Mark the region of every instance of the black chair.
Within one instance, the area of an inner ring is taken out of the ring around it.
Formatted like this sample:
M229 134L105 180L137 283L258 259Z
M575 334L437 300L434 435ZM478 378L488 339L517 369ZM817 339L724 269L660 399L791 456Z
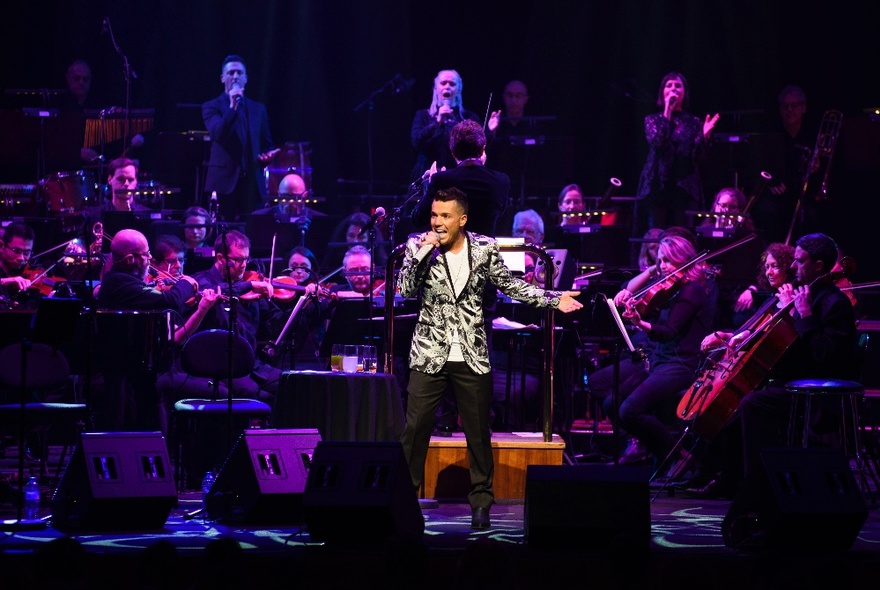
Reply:
M23 432L25 437L35 436L36 446L33 450L34 457L38 462L39 475L47 475L47 470L50 429L63 444L61 456L55 477L59 476L68 450L75 443L77 434L83 430L87 417L87 405L78 403L46 402L48 393L62 388L69 382L70 368L64 353L54 347L43 343L13 343L0 350L0 386L18 397L24 396L24 402L12 403L0 405L0 430L19 438L20 451L24 449L24 440L20 438Z
M176 450L175 469L179 490L198 489L204 472L217 469L229 450L227 442L235 441L244 429L267 423L272 411L269 405L256 399L236 398L220 397L220 384L230 377L234 379L248 376L254 368L255 358L254 350L244 338L227 330L213 329L195 333L186 341L181 353L181 365L186 374L212 380L214 393L211 399L181 399L174 404L172 419L173 446Z
M853 462L854 471L858 473L860 486L866 495L870 491L867 479L873 468L867 461L864 436L865 428L860 419L859 410L864 400L865 390L863 383L864 366L870 337L866 332L860 335L854 355L859 381L840 379L803 379L786 383L785 388L792 396L788 434L788 443L790 447L799 443L804 449L821 434L821 424L816 424L817 420L821 421L813 407L814 400L821 402L829 400L836 402L835 407L827 403L822 404L823 409L833 408L839 422L833 435L846 456Z

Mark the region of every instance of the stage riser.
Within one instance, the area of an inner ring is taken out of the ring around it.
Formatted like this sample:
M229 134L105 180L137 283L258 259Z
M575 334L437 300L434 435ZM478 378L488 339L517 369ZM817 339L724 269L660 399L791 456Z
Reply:
M562 465L565 444L557 434L551 442L544 442L540 434L536 437L519 437L514 434L500 433L493 436L492 447L495 464L494 489L496 499L525 500L526 471L527 465ZM469 466L465 438L458 432L454 437L432 437L425 465L425 480L420 493L420 498L434 498L439 500L466 499L469 491Z

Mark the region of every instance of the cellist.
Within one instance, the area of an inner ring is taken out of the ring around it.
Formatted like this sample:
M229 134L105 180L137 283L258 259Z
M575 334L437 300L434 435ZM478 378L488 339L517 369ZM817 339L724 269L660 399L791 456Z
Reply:
M849 299L834 283L831 273L838 259L838 246L832 238L822 233L812 233L797 239L794 255L795 286L788 282L780 288L778 297L783 304L790 303L793 326L797 334L796 339L773 367L768 380L759 388L745 395L739 406L744 484L749 489L759 488L764 477L760 453L763 448L784 445L792 401L783 385L790 380L808 378L827 378L854 379L857 369L854 360L858 337L854 309ZM764 506L759 505L743 506L747 511L760 514ZM823 406L820 411L830 409Z

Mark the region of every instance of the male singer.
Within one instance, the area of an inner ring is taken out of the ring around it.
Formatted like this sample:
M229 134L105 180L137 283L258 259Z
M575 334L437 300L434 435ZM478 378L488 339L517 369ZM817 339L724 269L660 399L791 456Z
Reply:
M255 209L267 198L267 188L262 175L262 167L270 162L279 149L273 149L265 105L245 96L244 91L248 79L243 58L237 55L229 55L223 61L221 71L221 82L224 86L224 93L202 105L203 121L212 141L204 189L207 193L217 192L221 215L228 221L241 220L243 216Z
M447 386L452 384L466 439L470 471L469 503L472 509L471 528L484 529L490 527L489 510L494 501L493 482L494 465L491 446L490 412L493 384L483 313L483 294L489 282L508 296L535 307L551 307L566 313L581 308L582 304L573 298L578 292L546 291L512 276L502 259L496 241L489 237L465 231L468 220L468 200L461 191L453 188L436 192L431 209L431 231L413 236L407 241L405 255L397 280L400 293L406 298L419 297L420 308L409 356L410 375L409 379L406 424L400 438L409 467L413 483L417 487L423 484L426 458L436 411Z

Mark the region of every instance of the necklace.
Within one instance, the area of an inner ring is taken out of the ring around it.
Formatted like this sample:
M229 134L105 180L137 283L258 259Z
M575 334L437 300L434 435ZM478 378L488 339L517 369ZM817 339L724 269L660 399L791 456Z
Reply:
M447 251L445 255L448 274L453 286L453 291L459 293L463 290L464 286L461 281L462 269L469 264L468 257L468 252L467 248L463 248L457 255ZM453 264L457 267L453 273Z

